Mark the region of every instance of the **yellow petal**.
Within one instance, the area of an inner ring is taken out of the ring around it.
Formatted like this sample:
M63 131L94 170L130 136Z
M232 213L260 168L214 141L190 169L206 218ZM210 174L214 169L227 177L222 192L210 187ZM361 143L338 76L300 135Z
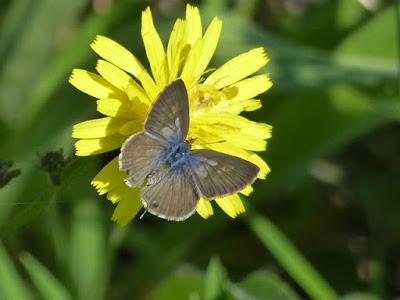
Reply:
M252 153L248 160L256 165L260 168L260 173L258 174L258 178L263 179L267 178L266 177L270 172L271 171L269 167L265 161L258 155L254 153Z
M74 69L69 79L69 82L78 89L83 92L87 94L96 98L106 98L111 97L125 99L126 95L100 76L96 74L89 72L85 70L78 69Z
M192 121L193 124L220 124L240 128L252 126L254 124L258 124L257 122L253 122L242 116L226 113L220 113L206 112L198 110L196 113L195 111Z
M240 147L247 150L256 151L264 151L266 148L266 141L262 138L255 137L251 135L245 133L239 129L228 129L224 127L212 126L203 125L202 128L206 131L213 134L221 139L226 141L232 144L240 145Z
M151 90L155 88L155 84L153 80L144 68L133 54L128 50L119 44L112 40L106 37L98 35L93 43L90 45L95 52L100 56L106 60L110 62L119 68L133 75L138 78L144 88L147 92L150 91L150 95L149 93L147 93L150 99L151 98Z
M248 196L253 192L253 187L250 185L247 186L239 192L242 194Z
M101 138L114 135L114 134L118 133L120 127L128 121L121 119L117 118L105 117L103 118L90 120L79 123L73 126L72 137L82 139L92 139Z
M212 215L213 215L213 210L210 201L201 197L197 205L196 212L202 217L206 219Z
M125 91L133 79L121 69L106 61L102 60L98 60L97 62L96 69L103 78L120 90Z
M119 171L119 157L117 156L112 160L95 176L91 182L92 185L96 188L97 192L101 195L106 193L113 189L121 183L126 176L124 172Z
M148 98L150 99L150 103L152 103L155 99L161 90L161 88L155 84L154 80L151 77L146 71L144 71L137 75L137 76L147 94Z
M214 106L213 111L234 114L238 114L244 111L253 111L258 109L262 107L261 101L256 99L251 99L249 100L238 100L240 101L234 100L225 100L221 101L217 104Z
M194 72L193 77L197 80L202 75L209 63L214 53L218 43L221 31L222 26L222 22L216 16L210 24L203 38L203 42L201 54L197 63L196 67L194 68Z
M117 88L125 92L131 100L135 99L137 97L139 101L140 101L148 105L151 104L145 92L141 86L137 82L121 69L106 61L102 60L98 60L96 68L100 75L110 83Z
M96 139L86 139L78 140L75 144L76 156L86 156L98 154L106 152L120 148L120 147L127 137L125 136L120 136L117 135L113 136Z
M169 81L175 80L178 76L178 72L182 61L181 55L183 48L187 45L184 39L186 24L185 20L177 19L173 27L169 40L167 50L167 60L169 72Z
M203 46L203 41L202 39L198 39L194 44L190 50L185 62L183 68L181 75L182 79L185 83L189 90L190 89L196 78L195 77L195 71L198 63L202 54Z
M214 132L220 131L219 135L222 134L231 132L237 134L244 134L259 138L260 139L267 139L271 137L272 126L264 123L260 123L249 120L239 115L232 114L226 113L221 113L207 112L198 110L193 116L192 121L192 126L214 125L212 127L208 126L207 130Z
M136 120L132 120L127 122L119 128L119 133L122 135L127 135L127 136L137 132L143 130L143 120L139 120L137 118Z
M98 111L104 115L112 117L131 118L135 117L135 114L132 108L132 106L130 102L119 100L121 99L114 99L108 98L106 99L101 99L96 101L97 105L97 111Z
M139 74L145 70L137 58L128 50L116 42L104 36L98 35L94 41L90 46L97 54L106 60L110 62L121 69L127 71L135 76Z
M268 90L272 86L272 82L270 80L269 76L265 74L255 76L240 81L228 87L233 93L231 92L232 97L227 101L238 101L252 98Z
M186 17L187 25L186 38L187 42L191 45L195 43L202 35L202 27L200 15L198 8L187 4L186 7Z
M215 199L216 202L226 214L233 218L242 213L245 212L245 208L240 198L236 193L235 195L225 196L227 197L219 198Z
M248 126L242 127L241 131L246 134L259 138L264 139L269 139L272 135L272 126L264 123L263 123L252 122L247 125Z
M232 59L227 62L210 75L205 81L204 83L210 85L214 85L218 89L225 87L234 83L256 72L265 65L268 61L265 53L263 48L255 48Z
M154 26L151 11L149 7L142 12L142 22L141 33L145 48L146 53L149 61L153 76L158 86L165 86L169 77L168 72L165 51L161 40Z
M112 218L115 222L122 226L126 225L135 217L142 207L142 204L140 200L140 189L138 188L133 189L128 187L125 185L121 185L117 192L119 195L120 199L117 206L114 211Z
M249 121L245 118L237 115L217 113L209 113L207 114L203 113L200 115L194 115L191 126L196 129L198 134L202 136L202 132L206 132L208 135L212 135L219 138L219 140L225 140L230 143L236 145L240 145L241 148L254 151L263 151L266 147L266 141L264 140L271 136L271 126L266 124ZM214 141L205 141L209 143Z

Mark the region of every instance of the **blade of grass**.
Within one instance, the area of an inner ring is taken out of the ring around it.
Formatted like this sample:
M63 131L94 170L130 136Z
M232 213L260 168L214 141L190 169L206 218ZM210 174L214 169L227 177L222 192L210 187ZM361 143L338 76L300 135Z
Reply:
M221 299L221 297L225 288L227 278L226 277L226 273L219 259L213 256L210 261L208 266L204 284L204 300L212 300Z
M31 295L23 280L18 273L11 260L0 242L0 299L11 299L26 300L33 299Z
M111 9L106 12L101 14L97 13L90 14L82 23L78 32L71 42L58 53L44 73L43 79L39 83L32 92L31 100L27 104L24 117L24 129L30 128L37 119L47 102L54 100L51 96L60 85L65 82L73 67L77 67L88 59L88 57L93 57L89 45L94 39L97 34L103 34L111 30L111 28L116 27L117 23L124 22L134 11L139 12L143 5L140 1L133 4L131 0L124 0L113 5Z
M273 256L280 264L307 293L312 299L333 299L331 300L339 299L338 295L335 291L322 277L279 229L267 218L263 216L248 212L244 217L246 222L252 231L270 252Z
M110 260L109 255L110 253L106 243L105 234L105 229L101 220L109 220L100 217L99 209L97 199L93 201L91 198L82 198L75 207L74 217L72 221L71 235L69 244L70 248L69 255L69 265L70 273L78 292L78 299L102 299L104 295L107 286L109 262Z
M51 272L31 255L28 253L24 253L19 257L22 263L28 272L34 284L39 291L44 300L61 300L72 299L65 287L55 278Z
M19 36L24 27L24 23L28 22L29 16L36 3L31 1L19 0L14 0L10 5L6 12L1 24L0 29L0 57L3 57L0 61L0 68L4 65L7 60L8 55L12 52L15 45L16 39L15 37Z
M396 32L397 36L397 51L398 77L398 95L400 95L400 3L398 0L395 6L396 20L397 28Z
M38 0L29 11L29 15L21 25L22 28L18 36L14 36L15 44L4 65L0 72L0 108L1 106L0 115L8 124L16 125L20 121L22 116L21 112L24 108L27 99L33 89L40 79L43 71L46 67L49 59L56 48L57 41L62 35L64 31L81 12L89 1L73 0L66 2L61 2L50 0Z

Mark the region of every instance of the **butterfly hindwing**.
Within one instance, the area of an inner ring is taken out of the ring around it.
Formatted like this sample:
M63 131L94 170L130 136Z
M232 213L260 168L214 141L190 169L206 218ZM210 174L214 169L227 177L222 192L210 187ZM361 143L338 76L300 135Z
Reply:
M193 179L200 193L209 199L235 193L239 191L248 185L254 182L257 177L259 170L257 166L243 159L233 156L207 149L199 149L197 150L192 150L192 156L189 163Z
M157 182L144 188L141 193L142 201L147 211L157 216L165 219L178 221L186 219L195 212L199 196L193 183L190 175L190 171L184 166L176 168L172 168Z
M119 157L119 168L127 173L126 184L131 187L135 187L141 184L152 172L160 167L163 163L163 159L165 156L166 148L166 144L159 140L149 136L146 133L142 132L133 135L127 139L121 148L121 151Z
M145 130L152 135L167 141L171 141L171 139L175 137L184 141L188 132L189 124L189 117L188 94L184 83L181 79L177 79L168 85L158 96L150 111L144 126Z

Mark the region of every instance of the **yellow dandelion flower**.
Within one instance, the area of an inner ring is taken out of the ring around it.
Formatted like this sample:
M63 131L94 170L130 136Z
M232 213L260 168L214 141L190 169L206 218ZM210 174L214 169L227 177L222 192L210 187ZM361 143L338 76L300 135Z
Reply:
M93 155L119 149L125 140L131 135L142 130L148 112L154 100L167 84L180 77L188 88L190 107L190 125L188 137L195 139L193 148L203 147L245 159L260 167L259 178L264 179L269 172L268 165L253 151L263 151L266 147L266 139L271 138L271 126L263 123L252 122L239 114L244 111L252 111L261 108L260 100L253 98L269 89L272 84L267 74L253 75L268 63L268 59L263 48L256 48L233 58L211 73L205 71L218 44L222 26L221 20L217 17L212 20L204 34L198 8L187 5L185 19L177 19L170 35L167 47L165 48L155 28L150 8L143 11L141 33L150 67L150 74L132 53L118 43L104 36L97 36L91 47L100 57L96 67L97 74L82 69L74 69L68 81L78 89L97 99L97 109L104 117L83 122L73 126L72 137L79 140L75 143L76 155L81 156ZM112 219L123 226L133 219L142 207L139 188L131 189L124 183L125 173L120 171L117 156L107 164L92 180L92 184L100 195L107 194L107 199L117 205ZM230 217L234 217L246 210L238 194L234 194L214 200ZM205 219L214 213L209 199L200 198L196 211ZM252 193L252 187L248 186L239 193L246 195Z

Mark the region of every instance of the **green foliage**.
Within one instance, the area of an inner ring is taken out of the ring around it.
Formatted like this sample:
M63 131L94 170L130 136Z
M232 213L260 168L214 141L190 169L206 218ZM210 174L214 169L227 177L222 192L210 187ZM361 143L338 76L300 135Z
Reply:
M274 130L267 150L263 155L273 170L266 181L257 182L255 191L245 202L249 211L243 219L233 220L215 210L215 215L206 222L196 215L184 223L170 223L147 216L122 229L110 221L112 206L93 191L90 181L103 164L113 156L73 158L71 125L94 116L95 104L89 97L73 89L67 82L70 71L76 67L93 70L95 56L88 46L97 33L107 35L129 48L145 63L145 58L140 36L140 12L147 5L146 1L119 0L103 11L95 11L93 4L101 1L10 0L0 3L0 162L12 161L14 170L21 170L21 174L5 181L0 191L0 299L272 299L391 299L400 295L400 260L399 212L400 144L398 137L400 116L398 50L396 44L399 39L399 3L392 1L381 1L381 6L373 10L366 9L360 1L259 1L199 1L201 12L206 23L216 14L223 20L222 38L210 67L216 67L235 55L254 47L264 46L270 59L267 69L275 86L262 97L264 108L249 115L252 119L273 124ZM182 3L171 9L154 3L153 11L156 25L164 39L170 34L172 18L184 16ZM67 160L57 171L58 187L41 165L41 157L62 147Z
M23 253L20 257L21 261L27 270L34 284L37 288L40 293L42 298L48 300L52 299L57 300L65 300L72 299L68 293L64 286L62 286L46 267L45 267L31 255L28 253Z
M215 258L211 258L210 262L207 269L207 275L206 273L204 292L205 290L204 297L205 300L215 300L221 298L226 288L226 276L225 272L226 272L218 259L214 257Z
M0 294L2 298L9 299L15 299L28 300L32 298L26 285L16 269L7 253L2 244L0 244Z
M255 215L248 215L249 223L251 228L263 244L270 250L273 255L285 269L308 294L313 299L336 299L339 297L335 292L320 276L296 249L291 244L286 238L268 219Z

